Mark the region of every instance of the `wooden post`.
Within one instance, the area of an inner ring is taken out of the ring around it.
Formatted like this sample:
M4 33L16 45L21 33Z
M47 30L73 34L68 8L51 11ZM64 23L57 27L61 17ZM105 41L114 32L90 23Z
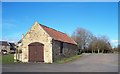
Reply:
M18 48L16 48L16 63L17 61L17 54Z

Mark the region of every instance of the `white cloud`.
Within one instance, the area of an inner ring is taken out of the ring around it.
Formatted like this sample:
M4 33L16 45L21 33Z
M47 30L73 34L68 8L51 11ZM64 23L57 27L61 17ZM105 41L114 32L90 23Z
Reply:
M118 43L118 40L111 40L112 43Z
M11 19L7 20L3 20L2 24L2 28L8 29L6 30L12 29L17 27L16 24L17 24L15 20ZM11 29L11 27L12 27L12 28Z
M13 19L3 19L2 25L2 29L3 27L1 38L2 36L1 40L4 41L12 42L17 43L17 41L21 39L22 32L20 31L16 31L15 29L18 28L17 21ZM14 32L13 30L14 29ZM9 31L9 32L8 33L8 31Z
M18 41L18 39L0 39L0 41L4 41L11 42L16 44Z
M116 40L111 40L112 46L114 47L118 46L119 40L115 39Z

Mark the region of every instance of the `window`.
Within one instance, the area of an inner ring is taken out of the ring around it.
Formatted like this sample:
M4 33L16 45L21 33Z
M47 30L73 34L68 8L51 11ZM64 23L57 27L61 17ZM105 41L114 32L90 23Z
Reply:
M60 54L64 53L63 52L63 42L61 42L60 45Z

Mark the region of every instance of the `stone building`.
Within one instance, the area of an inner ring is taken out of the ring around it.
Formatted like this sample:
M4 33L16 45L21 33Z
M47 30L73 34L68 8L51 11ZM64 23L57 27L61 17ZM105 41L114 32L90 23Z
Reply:
M8 54L10 51L10 46L8 42L6 41L0 41L0 52L1 52L5 50L6 50Z
M21 55L17 59L23 62L39 62L52 63L57 60L62 59L64 57L69 57L77 54L78 47L77 49L77 43L66 34L56 30L43 25L38 23L39 22L35 22L33 26L31 28L26 34L25 36L23 35L21 40L18 43L18 50L22 50L22 51ZM16 59L16 56L15 57Z
M0 41L0 52L5 52L6 50L7 54L10 53L15 53L16 49L16 47L15 43L13 43L5 41Z

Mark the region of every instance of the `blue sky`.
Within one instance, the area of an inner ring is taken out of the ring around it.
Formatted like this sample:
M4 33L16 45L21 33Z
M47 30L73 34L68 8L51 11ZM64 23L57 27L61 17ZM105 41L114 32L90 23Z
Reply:
M70 35L74 32L77 27L81 27L86 29L90 31L95 35L97 36L104 35L108 36L112 43L116 43L118 40L118 3L112 2L73 2L60 2L56 3L52 2L20 2L22 3L15 2L11 3L13 2L8 3L6 2L4 3L3 1L2 6L2 36L3 40L16 41L20 40L23 33L25 34L31 27L36 21L42 24L55 29L61 31Z

